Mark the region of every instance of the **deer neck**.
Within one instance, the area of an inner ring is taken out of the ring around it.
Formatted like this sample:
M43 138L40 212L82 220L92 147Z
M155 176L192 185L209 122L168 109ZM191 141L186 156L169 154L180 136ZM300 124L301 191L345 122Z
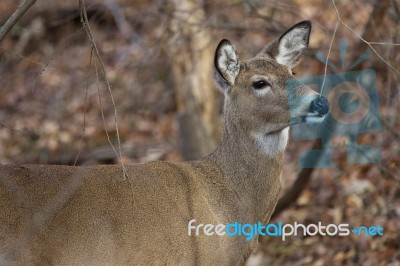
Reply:
M280 178L283 170L284 152L287 143L288 135L288 128L276 132L272 134L267 134L263 132L253 132L247 133L237 129L240 128L236 124L226 120L221 144L211 156L217 163L223 174L230 189L235 191L241 200L243 205L243 209L252 217L245 217L245 219L252 219L256 221L263 221L271 214L276 203L280 188Z

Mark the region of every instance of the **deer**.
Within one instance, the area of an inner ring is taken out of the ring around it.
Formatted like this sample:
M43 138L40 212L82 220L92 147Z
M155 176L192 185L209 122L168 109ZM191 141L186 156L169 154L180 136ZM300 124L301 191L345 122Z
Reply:
M298 94L308 96L291 99L286 89L286 81L294 79L292 70L300 61L308 47L311 29L311 21L303 21L293 26L279 37L268 44L253 58L241 61L234 45L224 38L217 46L214 61L216 86L224 93L223 133L221 142L214 152L202 159L184 162L158 161L125 165L127 178L122 178L122 165L63 166L59 165L0 165L0 265L243 265L257 246L258 236L246 241L244 236L212 233L208 232L210 227L197 227L206 224L216 225L234 223L267 224L274 210L280 192L285 150L288 142L290 125L294 123L321 123L329 112L329 101L302 83L297 89ZM289 108L289 100L294 101L294 106Z

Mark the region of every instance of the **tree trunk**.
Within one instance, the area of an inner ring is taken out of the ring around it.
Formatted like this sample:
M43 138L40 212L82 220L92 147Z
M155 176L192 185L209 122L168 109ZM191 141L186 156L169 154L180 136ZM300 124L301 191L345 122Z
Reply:
M188 160L197 159L209 154L214 150L220 138L220 127L218 107L218 96L213 83L213 44L210 33L202 24L205 19L205 13L201 3L195 0L186 0L182 1L172 0L170 2L173 15L169 25L171 36L168 46L168 55L171 61L175 84L178 112L179 136L179 143L184 159Z

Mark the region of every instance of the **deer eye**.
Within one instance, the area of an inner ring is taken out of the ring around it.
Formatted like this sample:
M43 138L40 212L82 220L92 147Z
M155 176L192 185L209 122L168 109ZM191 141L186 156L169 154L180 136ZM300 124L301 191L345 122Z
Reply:
M259 80L254 82L253 81L252 85L255 90L260 90L265 88L269 86L269 87L271 86L270 83L265 80Z

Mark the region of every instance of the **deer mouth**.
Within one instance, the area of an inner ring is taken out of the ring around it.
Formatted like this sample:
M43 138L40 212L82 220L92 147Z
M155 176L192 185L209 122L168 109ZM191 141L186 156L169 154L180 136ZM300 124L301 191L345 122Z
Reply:
M315 114L311 114L303 117L302 118L303 123L316 124L321 123L325 120L326 116L326 115Z
M317 124L322 123L325 119L327 115L321 115L315 112L316 113L308 113L307 115L299 117L293 118L291 118L291 122L290 125L303 124Z

